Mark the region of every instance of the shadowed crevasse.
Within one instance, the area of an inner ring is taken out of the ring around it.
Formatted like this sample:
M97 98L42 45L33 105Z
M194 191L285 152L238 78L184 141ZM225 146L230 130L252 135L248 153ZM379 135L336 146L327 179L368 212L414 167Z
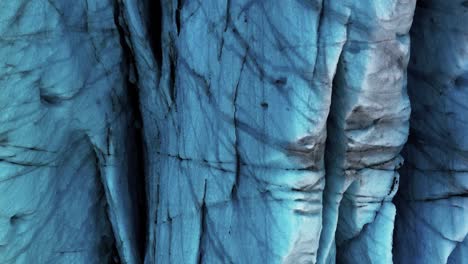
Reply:
M413 108L409 140L403 152L406 162L401 171L402 177L400 191L396 198L397 210L397 218L395 232L394 259L396 263L410 262L433 263L465 263L468 258L468 190L468 151L467 136L468 84L465 80L468 72L467 47L468 42L467 29L464 25L468 22L468 8L465 1L431 1L419 1L411 33L412 47L412 58L408 68L408 89Z

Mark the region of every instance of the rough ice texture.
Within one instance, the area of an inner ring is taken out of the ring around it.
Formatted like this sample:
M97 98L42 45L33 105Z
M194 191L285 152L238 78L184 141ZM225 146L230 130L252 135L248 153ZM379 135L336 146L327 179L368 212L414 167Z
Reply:
M410 36L416 0L292 0L262 1L240 0L85 0L14 0L0 2L0 255L0 263L336 263L463 263L467 257L467 158L466 151L467 73L467 1L419 0L412 34L412 59L409 71L409 98L406 86L406 70L410 55ZM406 160L397 207L392 202L401 181L397 170L404 160L399 154L410 133L410 140L404 152ZM410 99L413 107L410 129Z
M468 1L419 1L411 34L412 38L411 61L408 71L409 80L408 85L413 110L411 120L410 138L404 152L406 164L402 171L402 180L398 197L395 252L395 263L466 263L468 259L468 131L468 48Z
M227 262L252 263L328 263L333 261L356 263L392 262L392 237L395 208L391 201L398 187L398 173L394 172L401 162L400 151L408 135L409 101L406 94L406 67L409 56L409 33L415 1L281 1L163 1L162 8L161 56L157 90L151 86L143 87L142 108L147 134L147 150L149 157L149 237L146 255L146 262L177 263L223 263ZM138 70L147 72L147 65L139 65Z

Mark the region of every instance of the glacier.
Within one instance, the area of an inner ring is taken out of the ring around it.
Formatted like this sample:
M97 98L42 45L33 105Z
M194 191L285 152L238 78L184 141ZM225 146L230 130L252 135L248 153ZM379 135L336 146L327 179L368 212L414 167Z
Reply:
M232 0L84 0L13 0L0 3L0 263L321 263L468 263L467 137L468 81L467 43L468 1L459 0L311 0L277 1Z

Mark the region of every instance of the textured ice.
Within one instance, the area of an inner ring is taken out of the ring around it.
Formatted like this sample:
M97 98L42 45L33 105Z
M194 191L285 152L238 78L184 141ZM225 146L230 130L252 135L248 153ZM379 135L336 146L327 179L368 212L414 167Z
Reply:
M240 0L124 0L4 0L0 4L0 263L324 263L466 263L468 250L466 124L467 102L467 1L417 0L314 0L262 1Z

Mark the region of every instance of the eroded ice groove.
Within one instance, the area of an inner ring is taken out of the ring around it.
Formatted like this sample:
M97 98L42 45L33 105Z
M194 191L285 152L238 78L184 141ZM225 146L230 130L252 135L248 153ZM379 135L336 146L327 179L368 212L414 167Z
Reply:
M161 34L161 6L159 1L142 1L132 0L124 1L116 0L117 7L114 14L118 17L118 22L122 44L126 54L130 60L128 62L131 70L128 80L138 87L138 96L139 110L141 115L143 144L140 155L143 159L145 178L144 182L145 186L146 202L145 214L146 220L144 230L146 230L145 239L145 252L141 260L147 263L157 263L154 257L156 241L155 223L159 200L159 173L157 148L159 140L159 130L155 121L160 107L158 102L165 99L160 97L159 90L160 66L162 53Z
M409 56L409 39L408 32L411 25L415 1L327 1L325 16L346 18L345 23L337 28L345 32L345 41L334 80L332 100L328 125L328 133L326 151L326 187L324 197L324 218L319 250L318 263L392 263L392 238L395 208L391 201L398 187L398 175L396 171L402 160L399 153L407 138L410 107L406 92L406 67Z
M126 89L127 71L123 57L114 15L114 3L106 0L94 1L58 1L27 0L23 1L1 1L0 6L0 88L0 263L106 263L118 257L115 248L119 249L122 263L139 263L137 247L140 240L135 222L137 216L134 193L135 185L134 180L133 141L130 128L132 124Z
M467 136L468 126L468 28L468 5L466 1L441 1L418 1L411 35L412 45L410 63L408 73L408 89L412 106L410 138L404 152L406 164L402 171L400 192L397 201L397 215L394 253L396 263L465 263L468 259L468 245L467 241L468 225L468 140Z

